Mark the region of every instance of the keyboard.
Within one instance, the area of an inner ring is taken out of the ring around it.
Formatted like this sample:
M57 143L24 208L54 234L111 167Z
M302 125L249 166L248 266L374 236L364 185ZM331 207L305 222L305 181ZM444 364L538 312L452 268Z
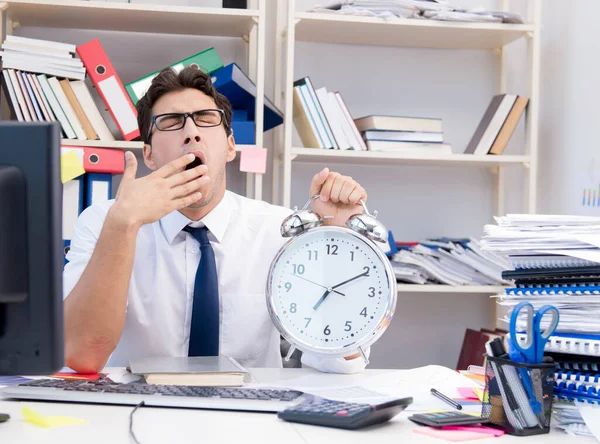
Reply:
M192 408L266 412L277 412L302 403L316 402L320 398L294 390L278 389L182 386L176 385L152 385L138 382L120 383L105 381L92 381L49 379L40 379L0 389L0 394L6 398L46 401L58 401L80 403L124 405L136 405L143 401L146 406Z
M49 379L40 379L1 389L0 395L7 398L43 401L123 405L135 406L143 401L145 406L264 412L274 412L283 420L308 424L348 429L356 429L387 421L403 410L412 402L412 398L399 398L380 404L352 403L330 400L296 390L278 389L217 387L203 387L172 385L151 385L139 382L117 383L108 380L92 381Z

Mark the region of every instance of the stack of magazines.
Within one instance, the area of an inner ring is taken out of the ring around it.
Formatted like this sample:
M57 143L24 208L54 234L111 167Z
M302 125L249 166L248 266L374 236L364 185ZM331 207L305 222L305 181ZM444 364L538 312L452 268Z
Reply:
M482 246L484 250L503 255L511 264L511 268L504 271L502 277L514 283L497 297L499 304L509 309L503 320L509 323L512 307L523 301L529 301L536 310L549 303L559 309L560 321L554 335L550 337L545 350L557 363L554 393L558 401L555 414L555 424L571 434L589 435L590 431L587 427L582 411L591 405L600 405L600 217L525 215L510 215L496 219L497 225L486 225ZM525 319L520 319L516 324L521 330L525 331ZM523 334L518 334L518 340L524 342L527 337ZM592 410L598 419L600 408ZM549 327L542 322L541 328Z
M508 266L507 262L496 254L482 251L478 241L470 238L459 239L439 238L410 244L397 244L399 251L393 255L391 263L398 281L419 284L473 285L499 285L509 283L502 278L501 273Z

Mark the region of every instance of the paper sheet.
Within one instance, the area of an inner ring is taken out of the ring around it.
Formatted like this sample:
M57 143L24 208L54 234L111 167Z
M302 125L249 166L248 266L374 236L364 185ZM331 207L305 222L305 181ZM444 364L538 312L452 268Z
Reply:
M595 438L600 441L600 406L578 404L578 409L586 425Z
M88 423L87 420L66 416L46 416L26 406L22 406L22 416L26 421L36 425L49 428L65 426L69 426Z

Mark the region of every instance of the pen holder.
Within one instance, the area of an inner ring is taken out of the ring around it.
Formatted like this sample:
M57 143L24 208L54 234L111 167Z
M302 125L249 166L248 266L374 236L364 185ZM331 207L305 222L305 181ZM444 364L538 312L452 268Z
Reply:
M487 396L484 400L482 408L482 417L488 419L492 425L510 434L520 436L527 436L548 433L550 429L554 383L555 363L531 364L519 363L506 359L487 356L486 371L485 379Z

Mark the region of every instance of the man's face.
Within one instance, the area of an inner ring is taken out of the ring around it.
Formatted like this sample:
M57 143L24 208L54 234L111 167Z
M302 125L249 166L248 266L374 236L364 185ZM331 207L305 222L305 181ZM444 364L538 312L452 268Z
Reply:
M189 208L199 208L210 204L214 197L225 191L226 181L226 163L232 161L236 157L234 136L227 136L223 124L213 127L196 127L191 117L186 119L184 127L178 130L170 131L158 131L154 125L151 132L151 145L144 145L144 157L145 163L150 169L155 170L176 159L188 153L196 154L196 161L187 167L197 167L199 160L208 167L209 183L199 190L202 194L202 199L194 204ZM152 116L168 113L190 113L201 110L218 108L213 99L196 89L185 89L168 93L159 98L154 105L152 111Z

